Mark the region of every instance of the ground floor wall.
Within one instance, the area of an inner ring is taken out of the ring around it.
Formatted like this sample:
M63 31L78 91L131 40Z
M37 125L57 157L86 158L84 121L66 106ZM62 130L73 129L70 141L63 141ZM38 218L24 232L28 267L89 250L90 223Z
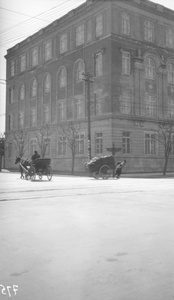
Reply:
M91 155L92 157L96 156L111 155L111 152L107 149L112 147L113 143L117 147L122 149L115 154L116 161L126 159L127 162L124 168L124 173L151 172L162 172L164 167L164 150L158 141L156 145L156 153L152 154L145 154L145 134L149 133L157 132L158 128L157 124L150 122L143 122L116 117L114 118L107 118L99 120L92 120L91 125ZM49 154L45 156L51 158L52 172L67 173L71 173L72 165L72 160L71 149L67 147L66 154L58 154L58 142L59 136L56 129L54 130L50 137L50 149ZM79 131L84 134L84 153L75 155L75 162L74 173L85 173L85 164L88 160L88 131L87 123L82 123ZM10 157L6 149L5 158L5 168L10 169L18 169L14 162L18 151L13 147ZM167 171L172 172L174 171L174 154L171 154L169 159ZM128 135L129 151L125 151L124 138L126 132ZM100 132L100 148L96 148L96 137ZM24 157L31 157L31 150L29 144ZM29 132L31 140L34 137L33 132ZM9 133L8 137L10 137Z

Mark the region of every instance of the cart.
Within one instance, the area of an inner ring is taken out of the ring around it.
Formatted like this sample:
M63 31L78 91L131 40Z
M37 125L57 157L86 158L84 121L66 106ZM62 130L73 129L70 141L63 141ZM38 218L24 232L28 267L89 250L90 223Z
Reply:
M44 175L47 176L48 180L50 181L52 178L52 170L50 165L51 161L51 159L49 158L39 158L35 160L34 160L31 165L29 173L30 173L30 176L31 180L35 180L36 179L36 175L38 175L39 179L42 180L42 178Z
M104 179L108 179L111 175L114 179L114 177L119 178L121 173L120 170L122 169L126 162L125 160L122 162L115 163L115 159L114 156L110 155L112 156L107 156L95 157L89 162L85 165L90 175L92 175L95 179L99 179L100 177Z
M108 179L110 176L114 174L115 164L115 160L113 156L103 156L99 157L94 157L90 162L86 163L86 167L89 173L96 179L100 178L100 177L104 179Z

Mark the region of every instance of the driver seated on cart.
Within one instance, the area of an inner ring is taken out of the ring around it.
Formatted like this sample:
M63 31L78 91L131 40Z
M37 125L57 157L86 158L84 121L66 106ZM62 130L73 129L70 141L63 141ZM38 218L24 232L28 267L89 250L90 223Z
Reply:
M31 158L32 160L33 161L37 159L38 158L40 158L40 156L37 151L34 151L34 153Z

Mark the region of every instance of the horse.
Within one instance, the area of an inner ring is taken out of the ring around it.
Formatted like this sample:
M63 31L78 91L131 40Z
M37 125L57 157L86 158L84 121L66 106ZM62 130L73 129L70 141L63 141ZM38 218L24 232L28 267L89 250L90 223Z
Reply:
M16 156L15 164L18 164L19 162L19 167L21 175L20 177L21 179L24 178L24 172L25 174L25 179L28 179L29 174L28 172L30 168L31 164L32 161L30 159L26 159L22 157L18 156Z

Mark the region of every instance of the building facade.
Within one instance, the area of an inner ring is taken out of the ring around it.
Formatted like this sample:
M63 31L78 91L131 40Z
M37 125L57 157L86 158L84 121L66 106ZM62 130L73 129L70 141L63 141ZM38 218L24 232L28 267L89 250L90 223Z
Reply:
M75 171L84 172L84 164L88 159L89 110L87 106L90 102L91 153L92 157L111 154L106 150L114 144L122 150L116 153L118 160L127 159L126 172L155 172L163 170L164 160L164 150L157 138L159 121L167 118L174 119L174 11L149 1L143 0L121 1L117 0L109 1L87 0L86 2L63 17L57 20L7 51L6 131L6 168L15 168L14 161L17 153L13 141L14 133L22 131L28 134L28 144L26 148L25 156L30 157L35 149L39 150L36 135L44 126L48 126L52 133L45 138L48 144L46 155L52 159L52 169L58 171L71 171L71 151L66 142L66 135L60 134L59 127L71 122L80 125L76 137ZM169 171L174 171L174 148L172 151L168 166ZM88 73L92 76L92 80L86 82L83 76Z

